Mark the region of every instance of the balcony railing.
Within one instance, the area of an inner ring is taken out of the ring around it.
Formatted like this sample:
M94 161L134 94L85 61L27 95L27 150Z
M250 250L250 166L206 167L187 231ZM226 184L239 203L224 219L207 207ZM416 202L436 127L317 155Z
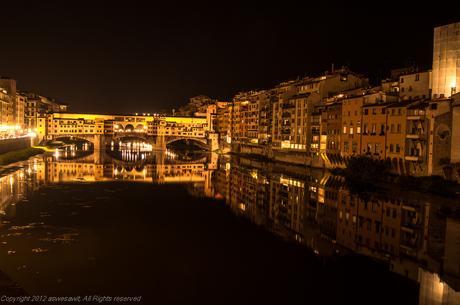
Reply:
M421 156L413 155L408 155L410 156L405 156L405 160L410 161L421 161L422 159L422 157Z
M424 137L424 135L422 134L416 134L410 133L406 135L406 138L409 139L423 139Z
M407 120L423 120L424 118L424 116L420 115L408 115L407 118Z
M296 107L295 104L282 104L281 108L284 109L291 109Z

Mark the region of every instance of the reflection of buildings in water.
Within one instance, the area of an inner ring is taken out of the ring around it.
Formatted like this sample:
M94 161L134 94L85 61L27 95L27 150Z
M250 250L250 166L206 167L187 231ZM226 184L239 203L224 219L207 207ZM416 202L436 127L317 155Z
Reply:
M166 183L189 183L195 185L194 189L201 190L195 194L202 192L204 196L211 196L213 192L212 187L210 171L217 166L217 157L212 155L207 158L202 158L196 162L178 162L169 160L170 164L156 163L161 162L165 159L158 156L149 162L140 157L137 162L127 162L123 160L112 159L106 155L102 157L88 156L79 159L71 160L67 160L57 159L53 157L47 157L44 163L41 164L38 173L47 183L84 182L112 181L117 180L143 182Z
M445 305L453 305L460 304L460 293L457 288L457 291L448 284L441 279L437 273L433 273L425 270L423 268L419 268L419 280L420 285L419 304L422 305L436 305L440 304Z
M156 183L190 183L194 185L193 189L196 191L196 196L202 192L203 196L211 197L213 193L211 179L211 170L209 170L206 163L186 163L182 164L153 164L153 181Z
M45 163L44 161L42 164L45 180L48 183L56 183L82 181L99 181L103 180L103 165L99 164L78 162L70 161L55 161L48 157Z
M303 231L303 217L305 188L305 184L303 181L282 175L274 179L270 179L270 185L269 218L273 224L275 231L281 232L285 235L293 235L296 240L300 240L302 236L299 232Z
M19 181L24 178L24 170L19 170L14 172L0 178L0 213L5 214L7 209L11 209L14 204L24 198L24 184Z
M11 216L15 214L15 204L20 201L27 198L28 194L36 191L43 182L40 178L38 171L40 167L40 162L37 162L37 158L34 158L24 163L23 167L17 169L11 168L11 172L7 173L0 177L0 214L7 214Z
M211 171L217 164L215 156L209 158L209 162L205 159L203 163L164 164L140 163L132 163L114 160L110 159L106 156L86 155L74 160L66 160L52 156L47 156L42 159L34 158L24 163L24 167L0 177L0 210L4 213L7 208L11 210L15 203L25 199L28 193L35 191L41 185L63 183L117 181L124 181L156 183L185 183L193 186L194 194L208 197L213 195L211 179Z
M211 170L213 162L182 164L133 164L113 160L100 164L93 160L64 160L58 161L48 157L42 162L35 158L23 167L0 178L0 210L9 214L14 213L14 205L43 184L82 181L105 181L124 180L136 182L175 183L189 183L194 195L224 198L233 211L285 238L305 244L324 256L352 251L388 262L390 270L420 283L420 304L460 304L460 221L441 215L432 203L403 200L374 194L364 199L350 192L342 179L312 171L306 179L295 178L288 175L269 172L266 167L242 167L230 160L221 162L216 170Z
M265 222L264 215L268 208L266 204L267 201L265 197L269 193L268 191L269 187L268 182L263 176L259 176L257 171L241 171L237 168L231 167L228 162L224 172L219 172L215 179L217 184L216 187L219 191L218 197L225 197L228 203L232 208L234 210L249 216L254 223L261 224Z
M440 216L437 209L431 203L406 200L385 195L372 194L366 199L350 192L341 178L313 173L306 179L293 178L288 175L269 172L266 166L254 167L243 167L238 163L222 159L219 168L212 174L216 198L224 198L233 211L287 239L303 243L310 247L317 253L357 252L389 263L390 270L420 283L420 304L460 304L460 222ZM443 298L439 298L439 290L442 285Z

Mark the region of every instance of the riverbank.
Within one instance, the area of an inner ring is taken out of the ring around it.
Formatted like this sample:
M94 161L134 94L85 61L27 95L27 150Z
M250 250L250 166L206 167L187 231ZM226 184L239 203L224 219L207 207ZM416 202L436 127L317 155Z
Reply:
M403 177L401 180L395 179L399 177L395 175L383 179L383 172L376 171L375 174L381 174L382 177L374 180L366 176L366 180L356 180L348 178L343 169L334 170L320 169L299 165L287 164L283 162L266 162L257 158L253 159L239 154L232 154L231 157L235 158L235 166L242 166L255 169L264 172L271 172L294 177L301 180L306 178L327 181L323 179L325 175L333 178L335 184L341 184L351 192L365 198L375 195L384 197L403 198L409 201L416 200L414 201L437 203L438 208L444 213L451 216L460 217L460 210L459 197L454 189L448 192L443 191L451 182L438 177ZM457 184L456 189L460 191L460 185ZM418 182L413 183L405 182L409 180ZM441 184L443 184L443 187L435 187ZM428 181L434 182L430 185Z
M30 147L24 149L12 151L2 154L0 154L0 166L2 166L10 164L15 162L27 160L29 158L35 155L40 154L45 152L45 149L40 147Z
M447 180L440 176L423 176L419 177L406 175L400 175L392 173L390 166L387 162L380 160L375 160L365 157L354 157L349 160L346 168L342 169L337 169L331 170L331 173L344 177L350 189L358 193L364 193L373 191L384 188L390 192L395 188L423 193L431 194L447 198L458 198L460 194L460 186L457 182Z

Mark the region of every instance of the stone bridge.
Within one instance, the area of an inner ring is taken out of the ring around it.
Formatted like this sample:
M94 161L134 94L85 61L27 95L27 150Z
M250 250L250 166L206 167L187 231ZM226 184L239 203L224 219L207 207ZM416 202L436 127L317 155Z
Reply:
M110 145L112 141L117 141L127 138L136 138L151 143L156 150L165 150L167 145L180 140L185 140L194 141L202 147L212 151L218 149L218 135L210 128L211 124L208 118L200 117L179 117L124 115L109 115L89 114L67 113L51 113L38 119L38 124L37 132L39 141L44 140L57 140L63 138L70 138L81 139L93 143L95 151Z

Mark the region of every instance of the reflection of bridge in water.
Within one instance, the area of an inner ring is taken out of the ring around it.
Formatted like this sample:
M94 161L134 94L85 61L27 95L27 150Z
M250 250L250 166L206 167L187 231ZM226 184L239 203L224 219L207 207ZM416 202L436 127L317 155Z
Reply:
M419 283L419 304L460 304L460 248L458 244L460 237L460 220L444 215L437 204L416 199L394 198L387 194L374 194L366 200L350 191L342 179L313 169L303 178L282 166L281 172L265 163L241 159L237 161L223 159L218 169L216 155L211 155L206 159L177 163L160 155L154 157L150 163L145 161L130 163L95 154L74 160L58 160L48 156L44 162L36 158L23 167L0 178L1 212L8 208L8 214L14 214L15 203L27 198L27 194L46 184L73 183L83 181L118 181L166 183L188 183L202 195L225 198L229 207L238 214L285 238L305 244L317 254L326 257L358 253L386 263L391 271L413 280Z
M190 161L171 160L167 158L165 152L157 151L152 153L149 158L135 162L129 162L115 159L110 156L104 151L100 151L87 156L71 160L58 160L53 156L48 156L43 164L38 168L38 174L42 179L48 183L89 182L128 181L137 182L160 183L185 183L200 184L206 196L212 194L211 174L217 165L217 154L212 154Z

